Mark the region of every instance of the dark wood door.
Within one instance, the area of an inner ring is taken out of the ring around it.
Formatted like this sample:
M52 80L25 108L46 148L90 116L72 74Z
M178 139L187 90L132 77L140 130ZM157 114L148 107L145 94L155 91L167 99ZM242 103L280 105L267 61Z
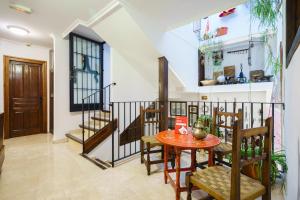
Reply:
M50 71L50 128L49 126L50 133L52 133L53 135L54 121L54 72L52 68Z
M43 87L42 64L31 63L16 61L10 61L9 66L9 112L10 114L9 119L9 123L10 137L14 137L27 135L32 134L41 133L43 129Z

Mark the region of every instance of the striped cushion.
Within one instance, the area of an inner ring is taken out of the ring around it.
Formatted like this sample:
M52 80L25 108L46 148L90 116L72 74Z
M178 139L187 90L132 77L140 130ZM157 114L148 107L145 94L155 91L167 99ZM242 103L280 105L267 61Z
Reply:
M158 141L155 137L156 136L142 136L142 138L141 138L144 143L150 143L150 147L158 146L163 145L163 144Z
M216 166L212 167L209 167L203 170L199 171L193 173L193 176L191 176L191 183L206 192L210 195L219 200L226 200L230 199L231 179L231 169L221 166ZM258 181L241 174L241 184L240 191L242 200L252 200L264 194L265 192L265 187Z

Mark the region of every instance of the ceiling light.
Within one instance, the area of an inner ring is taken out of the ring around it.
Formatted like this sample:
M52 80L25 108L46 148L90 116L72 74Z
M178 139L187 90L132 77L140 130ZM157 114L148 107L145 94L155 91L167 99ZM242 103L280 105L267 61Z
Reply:
M30 14L32 13L32 9L28 7L18 4L10 4L9 6L10 8L22 13Z
M8 30L17 35L19 35L24 36L29 34L29 31L26 29L21 27L10 25L6 27L8 28Z

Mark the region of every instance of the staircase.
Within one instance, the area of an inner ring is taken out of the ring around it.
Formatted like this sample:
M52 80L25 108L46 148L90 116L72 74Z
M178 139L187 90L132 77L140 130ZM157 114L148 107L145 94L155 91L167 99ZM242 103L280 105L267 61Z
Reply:
M104 161L97 157L90 154L95 148L109 137L116 129L117 119L112 118L110 103L110 93L111 87L117 84L113 83L94 93L86 97L82 100L83 104L82 111L82 121L78 129L72 130L66 134L66 137L77 144L81 145L82 151L81 155L85 158L92 162L102 169L106 169L111 167L110 161ZM98 103L102 101L92 101L101 97L103 98L103 103Z

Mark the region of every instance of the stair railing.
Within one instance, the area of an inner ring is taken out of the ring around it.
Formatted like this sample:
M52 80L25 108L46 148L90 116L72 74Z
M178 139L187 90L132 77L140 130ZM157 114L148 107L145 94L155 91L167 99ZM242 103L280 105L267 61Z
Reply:
M108 107L109 107L111 100L111 90L112 86L114 86L117 84L114 82L102 88L101 92L102 91L103 102L102 107L103 111L104 110Z
M253 128L263 126L265 119L271 116L274 117L273 124L273 136L272 147L273 151L281 150L281 140L283 133L283 125L280 119L282 116L285 108L284 103L262 102L242 102L216 101L218 102L210 101L187 101L182 100L178 101L169 101L168 104L169 111L168 112L168 129L174 129L176 116L187 116L189 126L192 126L196 119L201 115L205 115L208 117L213 115L213 110L216 106L220 111L229 112L237 112L240 108L243 113L243 128ZM160 107L160 101L127 101L125 102L111 102L112 113L117 120L115 127L117 128L112 135L112 166L132 156L141 152L140 146L141 128L140 117L140 107L147 108L153 104L155 109ZM157 133L159 129L159 125L147 124L144 128L148 135L153 135ZM222 138L230 141L232 134L230 130L222 130ZM146 116L154 121L155 121L155 116ZM224 123L232 123L228 121Z
M111 114L111 109L110 105L111 99L111 87L116 85L116 83L114 82L93 93L87 96L82 99L82 121L81 125L82 131L82 153L85 153L85 141L87 140L93 135L92 132L95 133L104 125L104 126L111 121L112 121ZM101 121L102 118L110 121ZM101 112L104 112L104 116L102 116ZM98 118L98 124L95 123ZM93 119L93 123L91 123L91 119ZM96 125L99 125L99 129L98 129ZM99 114L98 116L96 115Z

